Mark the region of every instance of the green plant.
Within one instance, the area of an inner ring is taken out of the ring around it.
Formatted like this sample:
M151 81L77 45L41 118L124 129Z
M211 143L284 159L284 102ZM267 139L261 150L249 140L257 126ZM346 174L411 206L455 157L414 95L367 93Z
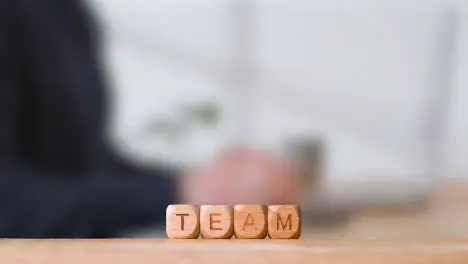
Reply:
M157 135L163 137L170 144L176 144L193 129L194 126L199 125L210 127L214 127L218 125L220 121L220 111L218 105L213 102L206 102L201 104L185 106L174 119L164 119L160 118L152 120L147 126L144 131L145 136L150 136Z

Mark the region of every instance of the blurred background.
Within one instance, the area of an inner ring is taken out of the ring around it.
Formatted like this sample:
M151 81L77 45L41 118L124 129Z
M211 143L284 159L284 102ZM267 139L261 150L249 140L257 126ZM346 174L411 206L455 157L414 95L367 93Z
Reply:
M137 164L148 166L158 161L195 167L203 164L234 142L266 148L297 162L304 178L304 210L324 214L328 224L339 215L358 206L404 206L427 203L439 182L453 179L468 180L468 74L468 2L463 0L164 0L89 0L102 22L106 36L106 62L113 89L113 119L109 128L109 137L118 151ZM383 216L379 213L377 219L354 216L360 220L352 224L356 233L378 235L373 228L384 224L415 233L422 221ZM451 187L444 187L443 193L456 193ZM466 225L464 234L461 228L454 233L468 235ZM461 189L459 195L464 195L468 189ZM402 221L411 227L405 230Z

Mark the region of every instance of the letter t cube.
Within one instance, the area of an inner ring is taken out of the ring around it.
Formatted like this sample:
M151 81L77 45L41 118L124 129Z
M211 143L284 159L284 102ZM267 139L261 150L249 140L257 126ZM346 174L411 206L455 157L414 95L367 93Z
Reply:
M200 231L199 219L200 211L198 206L192 205L168 205L166 212L166 231L168 238L179 239L194 239L199 237Z

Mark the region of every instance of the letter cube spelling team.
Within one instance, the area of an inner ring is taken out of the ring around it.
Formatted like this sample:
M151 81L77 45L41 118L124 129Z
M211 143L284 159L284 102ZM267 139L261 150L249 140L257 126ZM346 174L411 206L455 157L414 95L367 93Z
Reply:
M238 205L234 206L218 205L204 205L200 206L192 205L168 205L166 212L166 232L168 237L174 239L196 239L200 236L205 239L230 239L233 235L239 239L264 239L267 235L272 239L299 239L301 231L301 219L300 208L295 205L273 205L269 206L257 205Z

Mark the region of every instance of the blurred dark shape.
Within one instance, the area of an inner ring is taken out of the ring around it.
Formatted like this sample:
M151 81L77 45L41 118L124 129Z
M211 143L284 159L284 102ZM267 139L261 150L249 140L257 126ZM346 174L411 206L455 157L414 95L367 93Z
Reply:
M107 112L104 77L100 67L100 57L99 31L92 16L81 2L76 0L2 0L0 4L0 109L1 120L0 141L0 237L41 238L81 237L86 238L113 237L126 228L151 224L163 220L166 206L174 201L174 192L171 174L176 173L164 168L153 171L139 171L124 163L110 151L105 142L104 131Z
M312 193L319 187L322 176L323 178L323 173L325 150L324 142L320 139L315 137L310 137L308 138L297 138L288 142L287 146L290 157L289 159L298 172L298 174L301 178L302 187L306 190L306 193Z

